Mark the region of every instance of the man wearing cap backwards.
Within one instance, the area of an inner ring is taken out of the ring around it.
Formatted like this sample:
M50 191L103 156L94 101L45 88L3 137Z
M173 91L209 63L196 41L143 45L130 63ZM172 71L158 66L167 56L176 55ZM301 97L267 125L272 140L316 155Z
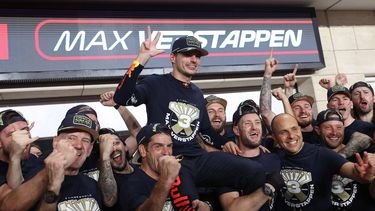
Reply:
M54 178L60 166L67 165L66 157L70 154L65 152L62 148L70 148L66 142L59 145L59 149L54 150L44 161L45 167L41 169L37 168L33 168L36 163L35 162L27 163L32 169L32 171L28 172L23 168L21 170L21 162L25 161L29 155L29 144L37 139L37 137L33 138L30 136L29 127L24 117L19 112L10 109L0 112L0 194L0 210L28 210L32 208L42 196L47 187L48 181ZM13 181L13 186L8 183Z
M375 125L375 118L373 108L374 110L374 91L371 85L365 82L361 81L355 83L350 87L349 91L350 91L353 103L354 111L354 116L356 119L360 119L366 122L373 123L371 124Z
M327 108L335 109L337 111L343 116L344 122L345 132L343 144L347 144L352 134L356 131L367 135L372 138L374 134L374 126L370 123L362 121L363 120L354 119L351 112L352 112L353 104L349 90L345 87L338 85L336 85L328 89L327 96L328 103Z
M181 165L176 157L172 156L172 140L170 134L170 130L164 125L158 123L147 125L140 130L137 136L137 140L139 145L138 152L141 159L141 163L140 170L136 171L130 177L121 187L121 195L119 201L121 210L129 210L148 211L153 210L157 211L162 210L173 210L172 201L176 201L175 210L179 210L183 208L187 210L210 210L209 205L199 200L195 200L191 203L186 196L178 194L179 183L181 182L179 175Z
M339 175L335 175L333 178L331 190L331 202L335 209L340 210L340 209L359 210L375 210L375 201L371 197L369 193L369 184L362 184L352 180L348 178L342 177ZM315 129L321 138L323 144L330 149L336 152L340 151L346 146L342 143L344 136L344 126L343 119L340 113L333 109L327 109L319 113L317 117ZM352 156L352 157L348 159L354 161L356 157Z
M57 175L54 177L53 181L49 181L47 190L40 204L39 210L68 210L74 208L78 210L100 210L101 206L101 200L100 193L95 180L79 172L81 167L91 152L93 147L93 143L98 137L97 127L94 121L84 114L67 114L58 129L57 136L53 138L53 147L56 148L62 141L66 141L70 143L73 148L69 151L74 153L73 160L70 165L65 168L61 168Z
M137 58L127 72L118 86L115 93L114 99L117 104L126 105L133 105L137 106L144 103L146 104L148 123L165 123L171 130L171 135L173 143L173 155L182 155L190 158L182 160L182 168L185 168L190 173L185 175L181 178L182 187L178 190L184 195L189 195L190 201L199 198L194 184L214 187L221 186L241 186L245 190L250 192L263 185L265 177L264 172L261 171L261 166L255 162L250 162L224 152L212 152L208 153L202 149L196 139L197 134L202 133L203 140L219 149L225 142L211 126L205 106L205 101L202 92L195 84L191 83L192 76L196 74L200 65L200 60L201 56L205 56L209 53L201 47L201 43L194 37L190 36L181 37L174 42L170 56L170 60L172 64L172 72L169 74L148 76L136 84L138 76L146 63L152 57L162 53L163 51L156 48L160 35L160 31L154 40L151 40L151 29L149 26L148 31L148 38L142 44Z
M238 155L261 163L265 171L269 176L263 187L248 195L244 195L240 196L240 191L227 188L223 188L218 192L222 193L220 196L220 200L225 210L270 210L274 206L273 199L275 192L282 187L284 182L279 174L280 168L280 160L276 154L263 152L259 147L262 141L262 122L259 113L259 109L249 103L249 100L241 103L233 115L233 131L237 139L237 143L240 151ZM266 201L270 202L265 204Z
M137 167L131 165L128 161L130 157L126 144L121 140L119 135L114 129L110 128L103 128L99 130L100 154L100 158L99 167L100 171L98 183L102 194L104 206L104 210L120 210L118 203L119 187L120 189L121 184L125 183L129 176L133 174L135 168Z
M332 210L332 206L330 200L330 192L331 188L329 178L336 174L359 181L369 182L375 171L375 167L369 164L367 152L364 154L363 159L357 154L357 163L353 163L348 161L336 153L323 147L303 142L300 126L295 118L288 114L278 114L273 120L271 124L273 133L272 135L274 139L281 147L285 153L280 153L281 165L281 173L287 187L282 189L281 193L282 200L277 200L277 207L283 210L294 210L298 209L305 210Z

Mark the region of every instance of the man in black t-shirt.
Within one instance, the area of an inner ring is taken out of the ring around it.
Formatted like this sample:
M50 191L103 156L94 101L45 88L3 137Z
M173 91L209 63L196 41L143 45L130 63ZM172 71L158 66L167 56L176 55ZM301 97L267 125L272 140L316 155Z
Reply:
M104 210L120 210L118 203L119 193L119 188L121 184L126 182L130 176L133 174L136 167L131 165L128 161L130 157L127 147L124 141L121 140L119 135L114 129L110 128L102 128L99 132L99 143L100 153L99 170L100 170L98 183L100 190L102 194L104 206Z
M362 184L351 179L343 177L339 175L335 175L332 179L331 196L331 202L335 210L375 210L375 201L371 197L369 193L369 184ZM333 109L328 109L323 111L318 114L315 128L325 146L336 152L338 152L346 146L342 144L344 136L344 128L343 119L340 113L339 113ZM348 160L355 160L353 157Z
M131 175L127 181L120 186L119 203L121 210L138 210L142 211L155 210L171 210L176 209L193 210L193 209L210 211L209 205L197 199L191 200L188 196L179 194L179 189L182 181L179 177L181 165L179 159L187 159L182 157L177 158L172 155L172 140L170 134L170 130L164 125L157 123L144 126L137 135L137 139L139 146L137 152L141 159L141 165L138 171ZM174 203L172 206L172 200Z
M277 208L283 210L293 210L297 209L308 210L332 210L332 206L330 201L331 185L329 178L336 174L359 181L365 181L369 182L375 170L373 166L369 165L368 160L368 156L366 153L363 160L357 155L358 162L355 164L346 160L335 152L319 146L306 143L303 142L302 134L299 126L295 118L288 114L279 114L273 119L272 124L273 137L284 151L284 153L280 153L281 165L281 173L287 187L282 189L281 194L281 199L277 201Z
M365 122L361 120L355 119L352 114L353 103L351 99L351 95L349 91L345 86L336 85L328 89L327 96L327 102L328 100L327 108L335 109L337 111L342 115L344 120L345 132L343 144L347 144L351 136L355 132L359 132L367 135L372 138L374 134L374 127L371 123Z

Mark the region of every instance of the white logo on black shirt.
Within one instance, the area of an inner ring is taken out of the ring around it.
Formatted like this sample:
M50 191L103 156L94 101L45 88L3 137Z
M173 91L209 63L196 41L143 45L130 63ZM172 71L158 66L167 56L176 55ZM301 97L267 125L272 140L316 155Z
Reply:
M286 204L291 207L296 208L300 208L305 206L309 204L313 198L314 190L314 184L310 183L312 181L312 177L311 172L301 171L303 170L288 169L284 169L280 172L283 178L287 188L283 188L283 194Z
M332 205L339 207L346 207L350 205L353 201L355 198L358 191L357 186L357 184L351 180L352 179L342 177L336 174L333 178L332 182L331 191L332 192L331 197Z
M75 199L64 201L58 203L57 207L59 211L89 211L87 210L94 211L100 211L100 208L97 202L94 198L82 198L77 200Z

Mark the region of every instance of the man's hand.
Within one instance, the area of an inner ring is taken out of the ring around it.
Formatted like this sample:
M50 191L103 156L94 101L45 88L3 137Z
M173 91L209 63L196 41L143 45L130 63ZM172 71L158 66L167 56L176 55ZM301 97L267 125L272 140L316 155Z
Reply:
M48 190L55 192L57 194L59 194L62 182L64 181L64 174L65 166L67 166L68 162L65 157L64 154L55 149L52 152L44 161L48 176L49 181L48 184Z
M158 42L161 35L161 34L159 31L156 36L152 41L151 37L152 33L151 32L151 28L149 25L147 28L147 37L145 41L141 44L141 46L137 59L141 65L142 64L144 66L150 58L160 54L164 52L164 50L157 49L157 47L156 46Z
M280 101L285 98L287 98L281 87L277 88L272 90L272 94L276 99Z
M241 151L236 143L232 141L228 141L223 147L223 151L226 152L230 153L235 155L242 154L242 151Z
M114 98L114 93L116 92L112 91L108 91L110 92L106 92L100 95L100 103L105 106L110 106L112 107L116 105L116 103L114 101L113 96Z
M12 141L10 145L10 158L15 159L21 159L23 153L31 143L32 143L38 139L40 138L38 137L31 137L29 130L25 129L23 130L17 130L12 133ZM32 126L29 126L29 128L31 127L32 129Z
M164 179L165 181L168 186L172 185L179 173L181 166L181 165L177 159L173 156L163 156L159 158L157 167L159 171L160 175L160 179Z
M271 58L268 58L265 62L265 68L264 77L272 77L273 73L276 71L278 62L275 58L269 57Z
M114 135L110 134L103 134L105 135L100 135L99 138L100 157L101 160L109 160L111 155L113 151L113 147L115 140Z
M74 163L77 158L77 151L71 144L67 139L60 139L57 143L55 147L55 150L64 155L64 167L65 169Z
M201 201L197 199L193 201L192 202L192 208L193 208L198 211L211 211L211 207L205 202Z
M327 78L322 78L321 80L320 78L319 85L325 89L327 89L327 90L334 86L333 82L329 79Z
M335 83L338 85L344 86L348 84L348 82L346 74L342 73L340 73L336 75L335 78Z
M284 88L293 88L295 85L297 81L296 77L296 73L298 69L298 64L296 64L294 68L292 73L287 73L289 74L284 75Z
M362 159L358 152L356 155L357 163L354 164L354 166L357 172L359 177L363 180L367 182L371 182L372 177L375 175L375 169L373 165L370 163L373 163L373 161L369 162L369 157L367 152L364 152L363 157Z

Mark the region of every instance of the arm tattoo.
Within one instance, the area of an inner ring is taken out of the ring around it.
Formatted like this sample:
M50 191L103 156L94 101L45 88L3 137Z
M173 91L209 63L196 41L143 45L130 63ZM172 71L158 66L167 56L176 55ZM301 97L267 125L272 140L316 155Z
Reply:
M371 145L372 139L368 136L362 133L356 132L354 132L351 137L349 141L345 147L341 150L338 152L346 158L353 156L355 153L360 152L366 149Z
M115 178L114 179L112 168L109 160L102 160L104 161L100 161L99 170L100 168L99 181L98 179L99 186L103 199L104 204L109 207L112 207L117 201L117 184Z
M263 79L263 83L261 88L260 99L260 110L263 111L270 111L271 109L272 103L271 105L272 100L271 95L271 81L272 83L271 77L264 77Z

